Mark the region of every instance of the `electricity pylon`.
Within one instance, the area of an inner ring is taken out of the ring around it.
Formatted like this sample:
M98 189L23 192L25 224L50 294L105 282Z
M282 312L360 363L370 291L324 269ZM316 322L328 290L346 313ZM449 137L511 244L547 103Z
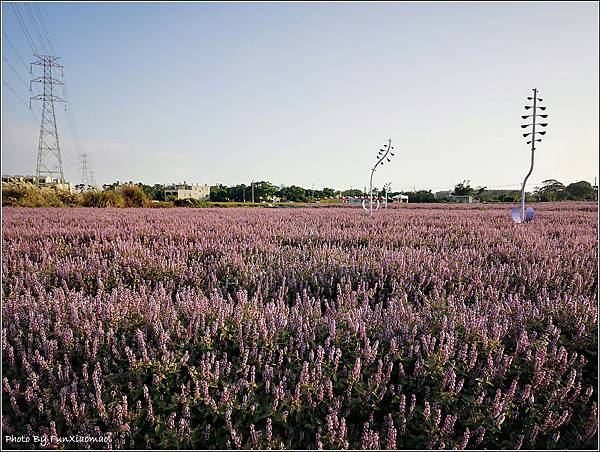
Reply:
M82 153L80 156L80 164L81 178L81 182L84 187L94 187L96 186L93 173L91 167L91 163L90 163L88 154Z
M30 92L32 89L32 83L42 83L42 93L30 98L30 109L32 100L42 101L40 128L36 172L36 176L48 176L58 179L64 184L64 177L59 138L56 119L55 108L55 102L64 102L66 111L66 101L54 94L55 86L62 86L64 92L64 83L52 77L52 68L58 68L63 70L63 66L57 63L59 57L35 54L37 60L31 63L30 71L33 76L33 66L36 65L42 68L42 75L31 80L30 83Z

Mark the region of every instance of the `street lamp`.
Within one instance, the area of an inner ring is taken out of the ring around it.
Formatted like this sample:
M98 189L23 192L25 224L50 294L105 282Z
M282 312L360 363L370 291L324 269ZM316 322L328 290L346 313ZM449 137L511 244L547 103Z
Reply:
M533 220L535 213L534 209L530 207L525 210L525 191L526 183L533 170L534 160L535 143L543 140L537 137L546 135L546 130L536 129L536 125L543 129L548 126L548 122L543 122L537 123L538 118L545 120L549 115L545 113L546 107L538 104L543 101L538 96L537 88L533 88L533 97L527 97L527 100L533 100L533 105L526 105L524 110L532 110L530 114L520 116L525 120L531 117L531 122L526 124L521 125L521 128L526 129L531 131L523 133L523 137L531 139L526 143L531 145L531 166L522 184L521 195L521 208L512 208L512 214L513 220L517 223L524 223Z
M389 162L392 160L387 156L394 156L395 154L391 151L395 147L391 146L392 140L388 138L388 143L386 144L380 149L376 158L377 162L374 166L371 171L370 181L369 200L369 206L368 210L365 204L366 200L363 200L362 205L365 210L369 212L371 217L373 213L373 176L375 172L379 165L383 165L385 161ZM379 200L377 200L377 206L375 209L376 211L379 207Z

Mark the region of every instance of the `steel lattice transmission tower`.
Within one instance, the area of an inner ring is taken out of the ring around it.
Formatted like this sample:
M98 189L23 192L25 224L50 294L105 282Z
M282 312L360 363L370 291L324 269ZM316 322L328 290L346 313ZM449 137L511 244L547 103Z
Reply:
M91 168L91 164L89 160L89 155L86 153L82 153L80 156L81 183L85 186L94 187L96 186L94 177L93 172Z
M42 75L31 80L30 83L30 92L32 83L42 83L42 92L39 94L30 98L30 109L32 100L41 101L41 117L36 172L36 176L49 176L60 180L64 184L64 177L59 138L55 110L55 102L64 102L66 111L66 101L54 94L55 86L62 86L64 91L65 84L52 76L53 69L57 68L63 71L63 66L57 63L59 57L35 54L37 60L31 63L31 67L30 71L33 75L33 66L39 66L42 70Z

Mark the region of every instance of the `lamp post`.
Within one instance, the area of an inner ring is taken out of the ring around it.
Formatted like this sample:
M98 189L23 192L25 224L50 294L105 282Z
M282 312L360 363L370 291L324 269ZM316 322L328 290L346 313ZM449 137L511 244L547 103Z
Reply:
M537 88L533 88L533 97L527 97L527 100L533 100L533 105L527 105L523 108L527 110L532 110L531 114L520 116L525 120L531 117L531 122L520 126L524 129L531 127L530 131L522 134L525 138L530 137L530 141L527 141L527 144L531 144L531 166L522 184L521 195L521 205L520 212L518 208L512 208L512 215L515 222L520 223L530 222L534 217L535 213L533 208L529 208L525 211L525 191L526 183L533 170L534 160L535 143L543 141L538 136L546 135L546 130L536 130L536 126L543 128L548 127L548 122L537 123L538 118L546 119L549 115L545 113L546 107L538 105L544 100L538 97ZM541 112L537 113L539 109Z
M392 156L396 155L391 151L395 147L391 146L392 140L388 138L388 143L384 145L382 149L380 149L376 158L377 162L371 170L370 180L369 197L369 209L365 205L365 200L363 200L362 206L372 217L373 211L373 177L374 173L379 165L384 165L384 160L391 161L388 155ZM377 206L375 210L379 209L379 200L377 200Z

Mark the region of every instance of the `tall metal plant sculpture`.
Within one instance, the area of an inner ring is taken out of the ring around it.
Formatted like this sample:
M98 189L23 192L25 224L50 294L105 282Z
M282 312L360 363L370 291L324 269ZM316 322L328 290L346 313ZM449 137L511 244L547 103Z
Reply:
M543 141L538 137L546 134L546 130L535 130L537 126L544 128L548 127L548 122L535 122L540 119L545 120L549 115L545 113L546 107L539 105L543 99L537 97L538 93L536 88L533 88L533 97L527 97L527 100L533 100L533 105L526 105L525 110L532 110L531 114L523 115L521 119L531 118L531 123L520 125L524 129L531 127L527 133L523 133L523 137L531 139L526 143L531 145L531 166L523 182L521 192L521 208L512 208L512 214L513 220L517 223L524 223L533 220L535 213L534 209L530 207L525 210L525 191L526 183L533 170L534 160L535 143Z
M388 194L391 190L391 182L388 182L383 186L385 194L384 203L384 208L387 208L388 204Z
M376 158L377 162L374 166L371 171L370 181L369 196L369 208L365 207L366 200L363 200L362 205L365 210L369 212L370 216L374 215L373 214L373 176L375 172L379 165L383 165L385 159L388 163L391 161L388 155L392 156L396 155L391 151L395 147L391 146L392 140L388 138L388 143L384 145L382 149L380 149ZM376 211L379 207L379 200L377 200L377 206L375 209Z

